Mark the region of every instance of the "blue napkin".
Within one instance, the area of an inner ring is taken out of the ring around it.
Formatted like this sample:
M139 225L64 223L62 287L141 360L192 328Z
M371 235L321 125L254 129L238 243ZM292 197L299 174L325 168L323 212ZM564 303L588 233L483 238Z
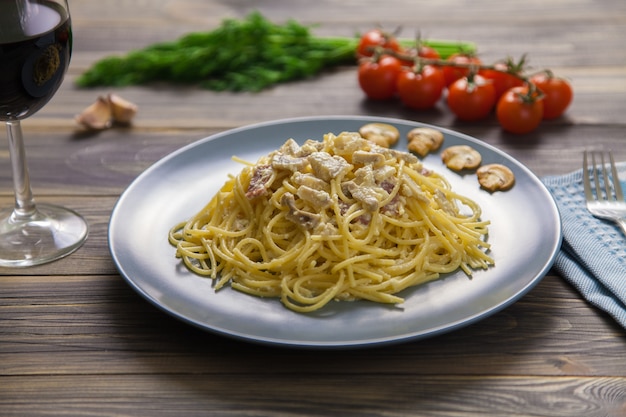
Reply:
M542 180L554 197L560 212L563 228L563 245L555 260L554 269L576 288L588 302L610 314L622 327L626 328L626 238L619 227L614 223L593 217L586 209L581 169L567 175L546 177ZM623 190L626 190L626 164L617 164Z

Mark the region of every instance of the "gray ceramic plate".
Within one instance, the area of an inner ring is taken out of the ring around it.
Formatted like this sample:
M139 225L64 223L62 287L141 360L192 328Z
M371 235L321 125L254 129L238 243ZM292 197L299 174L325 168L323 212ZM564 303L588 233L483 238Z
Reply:
M428 337L462 327L484 318L515 302L537 284L550 268L561 243L561 225L558 210L550 194L537 177L521 164L504 153L474 138L444 129L445 141L442 148L457 144L469 144L482 154L484 163L501 163L511 167L516 177L516 185L510 191L491 194L479 188L475 175L457 175L443 166L438 154L429 155L424 161L425 166L445 174L455 190L476 200L483 207L483 218L491 220L489 239L496 266L488 270L476 272L471 279L461 272L451 274L431 283L404 291L405 303L398 307L365 302L333 302L321 311L306 315L287 310L277 299L264 299L247 295L228 288L215 293L211 280L190 273L174 255L174 249L167 241L168 230L175 224L190 217L202 208L225 181L229 173L236 174L243 167L230 159L233 155L252 161L282 145L290 137L301 143L308 138L319 140L327 132L355 131L365 123L375 121L391 123L399 128L403 137L395 148L406 150L405 134L412 128L423 124L402 120L367 117L315 117L275 121L236 129L217 134L189 145L160 160L140 175L122 194L113 211L109 227L109 247L117 267L132 288L166 313L206 330L236 338L267 344L297 347L346 347L369 346Z

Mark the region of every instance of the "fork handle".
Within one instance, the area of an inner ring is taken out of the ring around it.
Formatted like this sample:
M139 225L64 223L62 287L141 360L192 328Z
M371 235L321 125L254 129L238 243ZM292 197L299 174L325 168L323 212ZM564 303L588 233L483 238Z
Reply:
M615 220L622 230L625 236L626 234L626 217L622 217Z

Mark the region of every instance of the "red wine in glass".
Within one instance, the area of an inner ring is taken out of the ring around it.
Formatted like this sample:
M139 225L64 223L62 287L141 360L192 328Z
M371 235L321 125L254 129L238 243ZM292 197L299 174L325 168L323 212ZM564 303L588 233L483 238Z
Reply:
M67 255L80 247L87 237L88 227L84 219L72 210L48 204L35 204L30 185L20 122L42 108L55 94L62 82L70 60L72 45L71 19L66 0L0 0L0 121L6 122L15 196L15 206L0 213L0 266L18 267L35 265L55 260Z

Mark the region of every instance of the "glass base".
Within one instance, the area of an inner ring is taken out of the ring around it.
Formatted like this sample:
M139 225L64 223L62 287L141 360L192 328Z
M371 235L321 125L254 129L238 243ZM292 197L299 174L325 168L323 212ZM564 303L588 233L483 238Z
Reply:
M13 267L23 267L41 264L53 261L68 255L76 250L85 242L88 232L88 226L85 220L78 214L71 210L57 206L45 204L38 204L36 213L30 216L21 217L11 210L0 211L0 266Z

